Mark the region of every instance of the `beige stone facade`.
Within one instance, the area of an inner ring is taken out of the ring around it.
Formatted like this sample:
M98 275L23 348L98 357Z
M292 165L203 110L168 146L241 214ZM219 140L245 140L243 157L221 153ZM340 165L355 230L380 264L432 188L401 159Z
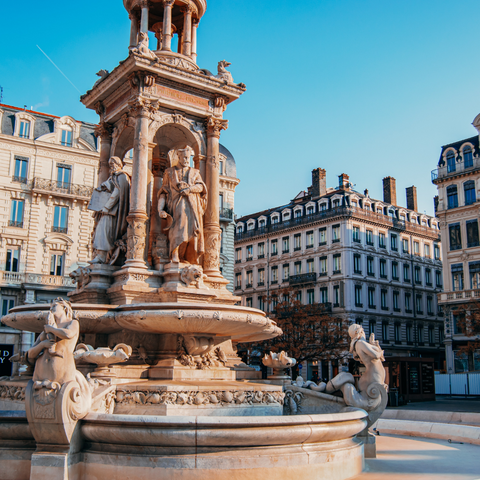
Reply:
M99 155L97 149L97 140L94 134L94 125L79 121L68 116L60 117L0 104L0 303L2 316L13 306L27 303L47 303L59 296L66 297L68 291L73 290L74 282L68 275L80 265L85 265L90 257L90 238L94 220L87 207L91 193L96 181ZM15 332L2 325L0 329L0 344L13 346L15 352L31 343L31 334Z
M456 306L480 299L480 245L478 232L480 173L479 136L474 136L442 147L438 168L432 171L432 181L438 189L437 215L440 221L441 234L444 241L442 246L444 262L444 292L439 295L439 302L445 309L445 342L448 373L460 373L480 370L480 350L467 356L458 349L466 345L468 338L463 335L458 326L458 319L454 312ZM474 120L473 125L480 133L480 114Z
M366 334L374 333L385 353L385 359L403 357L434 357L436 370L444 367L442 314L438 309L436 295L442 288L442 264L440 254L440 233L437 219L418 212L415 187L407 188L407 208L398 205L396 199L395 178L384 178L384 201L371 198L366 189L364 194L354 191L347 175L340 175L338 187L326 188L326 170L317 169L312 172L312 186L285 205L245 216L237 220L235 247L235 293L242 296L242 304L267 311L274 309L275 302L268 306L263 298L275 295L281 288L292 287L297 291L297 298L305 304L323 303L333 315L346 318L349 322L363 324ZM319 378L332 378L340 366L331 363L313 362L304 374L307 379L318 369Z

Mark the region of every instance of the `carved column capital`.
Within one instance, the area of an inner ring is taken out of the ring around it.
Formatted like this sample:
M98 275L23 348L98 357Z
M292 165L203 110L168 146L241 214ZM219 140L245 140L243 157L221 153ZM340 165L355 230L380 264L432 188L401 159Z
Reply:
M221 131L228 129L228 120L221 119L213 117L209 117L205 122L205 126L207 130L207 137L213 137L220 138Z
M100 122L95 128L94 133L97 138L100 137L105 140L106 139L110 139L112 136L114 126L106 122Z
M174 4L175 0L162 0L163 2L164 7L172 7Z
M192 14L197 11L196 10L195 7L191 4L187 4L189 5L186 5L181 8L181 12L185 14L187 14L187 13L191 15Z
M148 8L149 6L149 0L140 0L139 4L141 8Z
M130 116L135 118L142 117L149 117L155 110L155 105L149 101L141 97L137 97L130 102L129 103L129 108L130 106L129 112Z
M103 116L105 112L105 108L104 104L100 101L94 105L95 111L97 114L98 115L102 117Z

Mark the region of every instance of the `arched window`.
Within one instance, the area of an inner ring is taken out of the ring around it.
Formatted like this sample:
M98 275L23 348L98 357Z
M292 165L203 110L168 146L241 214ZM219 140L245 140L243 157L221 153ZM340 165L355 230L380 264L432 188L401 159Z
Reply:
M237 228L237 234L243 233L243 226L241 225L240 224Z
M456 171L456 167L455 156L454 152L450 151L449 151L446 158L447 158L447 172L449 173L454 172Z
M464 147L463 152L464 168L474 167L473 166L473 155L471 147L468 145Z
M259 227L260 229L265 228L265 221L266 220L262 219L260 220L259 221Z
M448 209L454 208L458 207L458 196L457 187L456 185L452 185L448 187L447 188Z
M312 215L314 212L314 207L312 206L308 206L307 209L307 215Z
M476 202L475 183L473 180L471 180L464 183L465 204L466 205L470 205Z

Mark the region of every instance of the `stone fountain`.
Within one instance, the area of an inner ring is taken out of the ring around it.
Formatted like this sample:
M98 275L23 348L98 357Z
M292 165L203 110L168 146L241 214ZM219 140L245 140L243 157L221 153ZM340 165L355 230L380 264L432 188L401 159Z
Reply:
M226 107L246 90L244 85L234 83L226 61L219 62L217 76L197 66L196 30L206 8L206 0L123 0L131 20L129 56L111 72L101 71L94 87L82 97L82 102L101 116L97 130L101 145L98 185L88 206L95 218L91 264L72 273L78 285L68 300L58 299L51 305L27 305L14 308L1 320L11 327L40 334L31 349L16 356L29 367L29 375L0 379L0 479L82 479L113 478L223 479L226 473L233 478L315 478L344 479L360 473L363 463L363 443L356 437L368 424L368 398L360 401L350 378L335 382L329 391L342 390L344 398L294 385L282 373L282 361L295 362L284 354L269 357L275 370L274 378L262 381L258 372L243 363L235 352L237 343L258 341L281 335L281 329L260 310L239 306L240 299L231 294L219 268L221 233L219 222L219 137L229 124L223 117ZM156 33L156 50L150 49L148 31ZM134 156L131 168L122 160L131 148ZM172 52L172 35L178 34L178 52ZM384 391L372 409L384 408ZM377 376L372 382L384 388Z

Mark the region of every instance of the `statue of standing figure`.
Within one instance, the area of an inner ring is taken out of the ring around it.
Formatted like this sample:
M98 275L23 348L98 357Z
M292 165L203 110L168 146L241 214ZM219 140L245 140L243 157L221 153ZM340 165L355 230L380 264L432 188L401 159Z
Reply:
M172 157L177 159L178 163L165 171L162 187L159 192L158 203L158 211L161 219L166 219L166 226L163 230L168 233L170 258L172 262L199 265L199 258L205 251L203 227L203 218L207 203L207 188L201 177L199 170L190 167L190 159L194 152L191 147L187 146L185 148L174 150Z
M93 236L93 247L96 253L96 257L89 263L93 264L103 264L107 263L114 264L118 257L121 247L118 242L123 242L126 236L128 227L127 218L129 211L130 189L130 177L123 169L124 164L119 157L111 157L109 161L110 175L108 179L104 182L95 190L88 208L95 211L95 218L96 224Z

